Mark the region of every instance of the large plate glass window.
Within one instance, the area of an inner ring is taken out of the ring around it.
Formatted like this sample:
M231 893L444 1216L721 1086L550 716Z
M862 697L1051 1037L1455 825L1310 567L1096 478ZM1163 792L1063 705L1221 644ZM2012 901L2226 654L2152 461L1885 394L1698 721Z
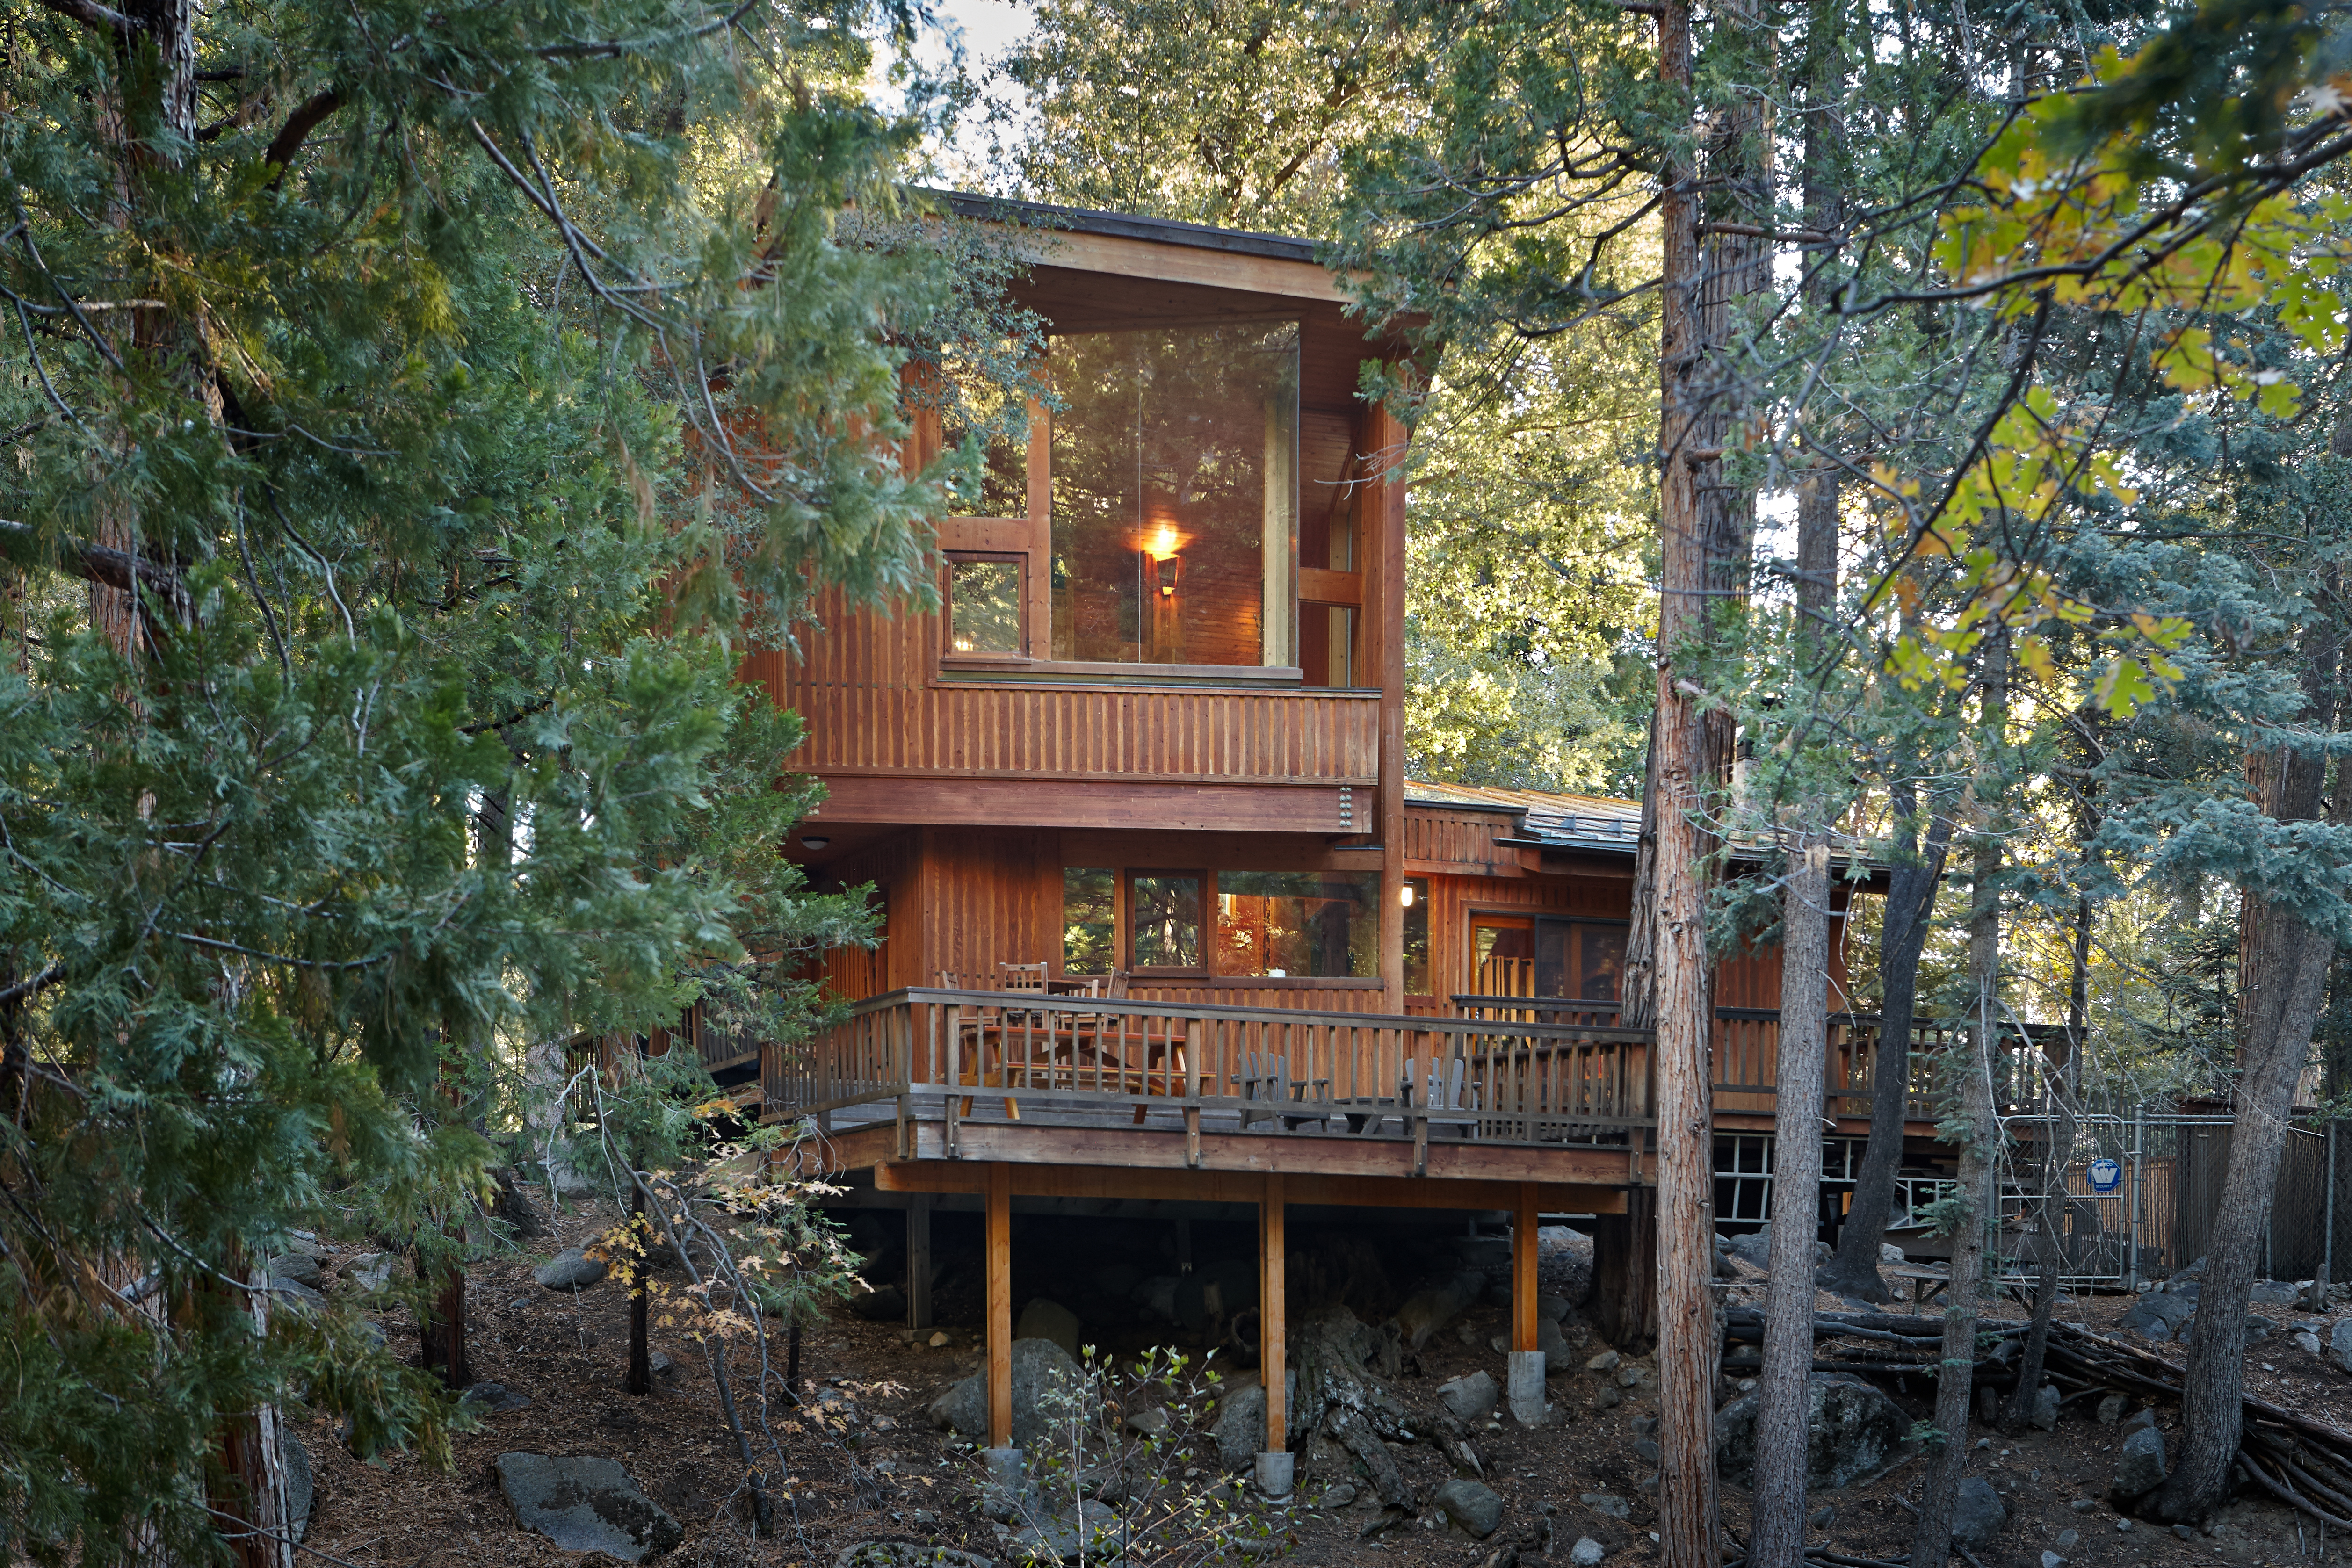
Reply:
M1221 871L1216 873L1217 925L1214 972L1223 976L1333 977L1377 976L1379 873L1371 872L1266 872Z
M1538 916L1480 915L1472 916L1471 956L1475 994L1485 996L1555 998L1612 1004L1622 1001L1627 925L1622 923L1589 922Z
M1052 342L1053 380L1060 402L1051 429L1052 652L1056 660L1202 665L1297 666L1296 591L1299 325L1293 320L1058 334Z

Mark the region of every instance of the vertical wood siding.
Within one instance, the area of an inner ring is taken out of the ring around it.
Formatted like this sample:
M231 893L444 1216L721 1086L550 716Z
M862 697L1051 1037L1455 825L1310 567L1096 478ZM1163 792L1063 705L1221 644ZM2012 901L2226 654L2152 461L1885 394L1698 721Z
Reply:
M1022 683L933 685L931 677L939 633L936 615L846 610L836 594L826 594L819 604L823 627L804 634L801 658L769 650L747 657L741 674L766 685L779 706L800 712L808 737L784 762L793 771L848 771L1045 779L1134 778L1205 782L1305 781L1375 785L1378 780L1380 702L1376 695L1289 688L1276 690L1044 688Z

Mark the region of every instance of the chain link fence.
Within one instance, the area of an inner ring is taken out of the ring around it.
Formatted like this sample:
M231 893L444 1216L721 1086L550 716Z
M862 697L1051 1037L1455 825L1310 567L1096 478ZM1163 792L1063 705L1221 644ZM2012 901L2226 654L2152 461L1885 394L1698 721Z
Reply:
M2005 1151L1998 1185L2000 1223L1994 1233L1995 1278L2021 1285L2038 1275L2044 1257L2055 1257L2061 1281L2074 1287L2128 1290L2186 1268L2210 1251L2237 1119L2230 1115L2184 1113L2170 1106L2126 1113L2005 1116ZM2339 1280L2352 1270L2352 1124L2332 1120L2294 1123L2283 1153L2258 1270L2273 1281ZM1747 1134L1717 1137L1718 1221L1738 1229L1769 1217L1772 1165L1770 1134ZM1834 1228L1860 1160L1862 1139L1830 1138L1823 1146L1823 1221ZM1898 1178L1896 1224L1912 1223L1956 1185L1950 1170L1912 1165ZM2053 1222L2044 1236L2045 1194Z

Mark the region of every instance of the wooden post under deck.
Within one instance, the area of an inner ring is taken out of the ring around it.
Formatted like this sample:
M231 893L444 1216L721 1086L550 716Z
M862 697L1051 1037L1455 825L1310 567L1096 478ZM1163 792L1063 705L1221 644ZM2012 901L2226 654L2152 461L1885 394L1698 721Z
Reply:
M930 1284L932 1273L931 1245L932 1195L926 1193L910 1196L907 1211L907 1232L908 1328L919 1331L932 1327Z
M1532 1183L1519 1184L1513 1224L1511 1309L1511 1349L1521 1354L1539 1349L1537 1308L1538 1249L1538 1233L1537 1186Z
M985 1281L988 1417L989 1447L1001 1449L1012 1446L1011 1348L1012 1333L1010 1254L1010 1214L1011 1174L1009 1166L1000 1160L988 1166L985 1202Z
M1260 1300L1262 1376L1266 1397L1266 1428L1264 1453L1286 1452L1286 1251L1284 1176L1278 1173L1264 1176L1265 1188L1261 1202L1261 1270Z
M1380 474L1361 514L1370 527L1360 531L1359 550L1367 551L1371 587L1362 612L1372 617L1369 642L1375 684L1381 688L1378 817L1381 854L1378 967L1387 1012L1405 1013L1402 930L1406 815L1403 744L1405 668L1403 615L1406 568L1406 486L1403 476L1409 429L1381 402L1366 412L1364 448Z

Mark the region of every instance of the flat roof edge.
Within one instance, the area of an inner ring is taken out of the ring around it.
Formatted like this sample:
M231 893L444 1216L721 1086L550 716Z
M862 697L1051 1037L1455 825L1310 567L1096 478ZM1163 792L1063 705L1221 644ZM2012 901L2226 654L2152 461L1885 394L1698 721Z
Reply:
M1317 265L1315 242L1293 237L1223 228L1179 221L1100 212L1047 204L914 186L913 192L942 202L957 216L978 221L1011 219L1031 226L1120 237Z

